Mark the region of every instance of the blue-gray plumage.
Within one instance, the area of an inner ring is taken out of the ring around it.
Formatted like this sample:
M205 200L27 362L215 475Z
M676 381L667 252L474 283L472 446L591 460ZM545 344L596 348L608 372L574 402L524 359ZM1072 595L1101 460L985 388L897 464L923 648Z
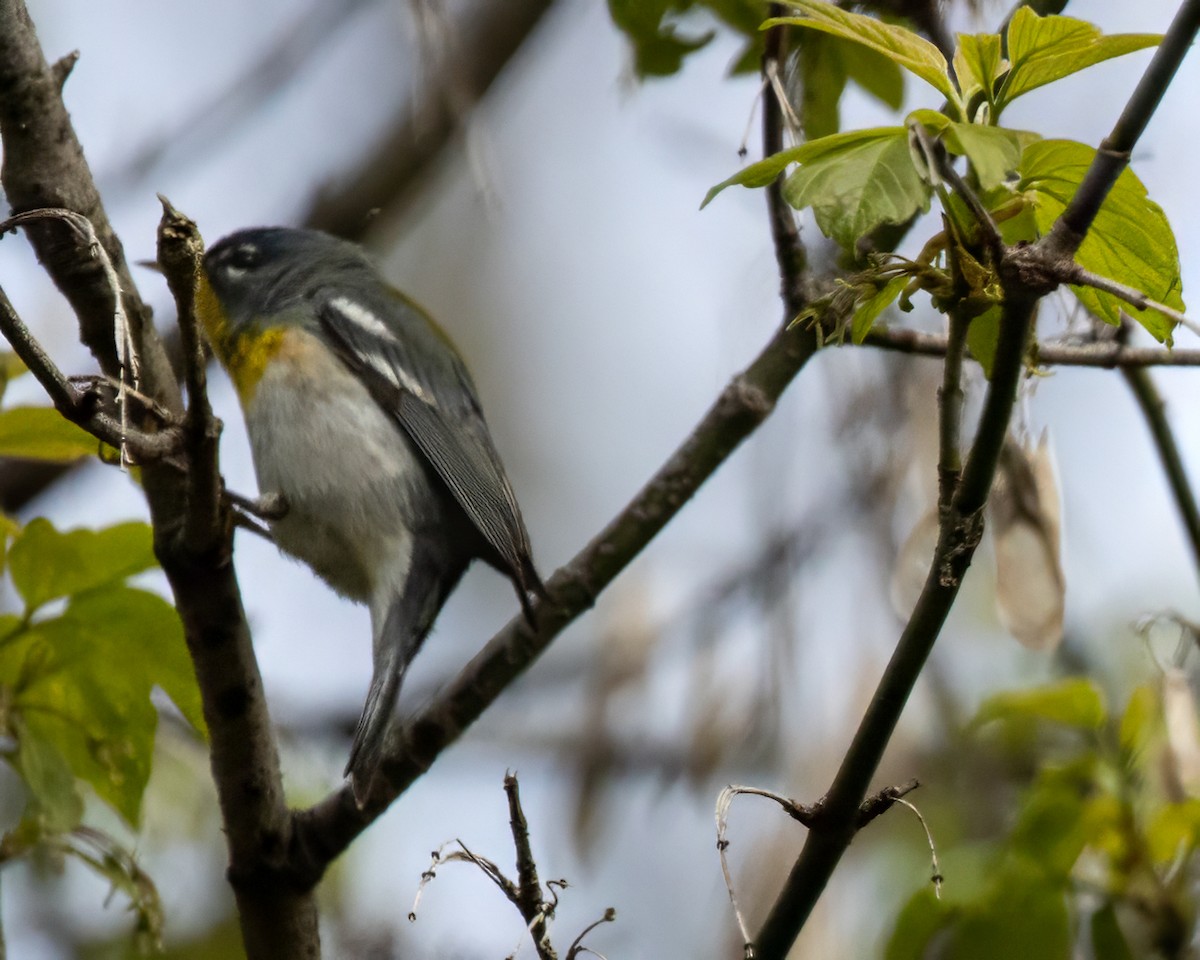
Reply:
M513 581L527 619L534 623L529 594L546 595L532 561L528 536L514 495L487 428L471 379L449 340L421 309L385 282L358 246L316 231L264 227L235 233L210 248L203 263L213 297L198 294L198 309L216 353L233 377L243 406L260 492L282 498L284 513L270 524L278 547L308 564L339 593L369 605L372 620L374 673L346 769L357 798L362 803L375 775L405 670L421 646L445 600L473 558L482 558Z

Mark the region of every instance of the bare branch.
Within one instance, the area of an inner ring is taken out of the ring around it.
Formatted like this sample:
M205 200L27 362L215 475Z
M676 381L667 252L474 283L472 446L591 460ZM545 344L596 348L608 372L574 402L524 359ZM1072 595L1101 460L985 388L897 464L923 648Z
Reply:
M591 932L603 924L616 921L616 909L609 907L601 918L588 925L576 938L570 946L566 955L566 960L576 960L580 953L585 951L601 957L603 956L583 945L583 939Z
M515 774L507 773L504 780L504 787L508 800L511 830L515 849L518 875L516 904L525 920L536 949L541 960L556 960L557 956L548 939L547 910L535 860L532 853L528 825L520 800L519 785Z
M1033 359L1038 365L1107 369L1128 369L1157 366L1176 367L1200 367L1200 349L1133 348L1114 340L1083 345L1037 343L1033 345ZM876 325L866 336L863 344L887 350L932 357L945 357L949 345L946 337L905 328L884 328Z
M1062 282L1083 286L1088 286L1110 294L1141 310L1151 309L1163 314L1193 332L1200 332L1200 328L1183 313L1153 299L1142 291L1085 269L1076 262L1062 267L1060 278Z
M1181 453L1166 413L1165 404L1148 371L1144 369L1125 369L1122 373L1133 394L1145 420L1183 524L1197 570L1200 575L1200 508L1188 477Z
M181 436L177 429L171 428L154 432L144 432L131 428L119 417L114 417L99 407L96 391L80 391L57 367L19 317L4 292L0 287L0 331L16 353L43 386L57 410L66 418L114 448L128 451L138 463L150 463L172 456L181 448Z

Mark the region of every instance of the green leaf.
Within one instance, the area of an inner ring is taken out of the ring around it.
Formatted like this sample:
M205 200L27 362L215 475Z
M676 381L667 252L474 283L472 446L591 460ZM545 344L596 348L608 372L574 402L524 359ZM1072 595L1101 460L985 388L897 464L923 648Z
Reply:
M801 31L796 36L798 51L796 63L799 74L800 102L797 106L805 141L809 142L838 133L840 125L839 103L845 88L847 78L842 48L853 46L842 39L813 31Z
M985 699L972 723L977 726L997 720L1041 720L1083 729L1098 729L1104 722L1106 713L1102 692L1090 679L1075 677L1025 690L1001 692Z
M1134 960L1134 955L1119 925L1113 904L1109 902L1092 914L1091 921L1092 956L1097 960Z
M670 7L675 6L667 0L609 0L610 15L615 25L622 31L633 46L635 72L639 77L671 75L679 71L684 57L706 46L715 35L712 31L693 37L681 35L673 24L663 23Z
M715 197L729 186L740 185L749 188L760 188L770 184L792 163L797 162L809 152L814 143L820 143L833 138L824 138L820 141L815 141L785 150L744 167L735 174L710 189L702 202L700 209L706 207ZM842 137L856 137L854 133L836 135Z
M0 398L4 395L10 382L28 371L24 363L15 353L9 351L0 351Z
M1038 783L1026 798L1022 806L1018 822L1010 840L1011 848L1027 857L1031 863L1049 879L1065 884L1089 839L1084 821L1085 793L1086 786L1073 782L1069 776L1051 776Z
M1005 66L1002 56L1000 37L995 34L981 34L969 35L959 34L958 45L954 55L954 67L963 100L970 106L973 99L981 96L987 102L991 104L996 83ZM975 120L973 116L968 116L967 120Z
M900 276L894 278L863 300L859 301L852 319L851 328L852 341L856 344L861 344L884 309L898 297L909 281L908 277Z
M30 814L41 821L46 831L54 833L65 833L75 828L82 820L84 805L73 774L66 760L53 743L27 724L14 723L17 745L13 765L30 792L32 804Z
M905 128L880 128L829 137L804 145L809 151L784 183L783 196L796 208L812 207L818 227L847 250L852 250L859 238L884 223L902 223L919 212L928 210L930 191L913 164Z
M1025 960L1062 960L1070 955L1070 925L1066 902L1062 888L1036 875L1009 869L999 876L991 896L965 910L946 951L940 955L948 960L1012 960L1015 956Z
M909 900L901 910L885 948L885 960L924 960L930 942L938 932L951 924L957 911L944 901L937 899L933 891L924 887Z
M1040 17L1025 5L1015 12L1007 32L1007 46L1010 68L996 99L996 114L1020 95L1103 61L1155 45L1161 41L1161 36L1148 34L1125 34L1106 37L1092 24L1069 17L1057 16Z
M1119 733L1119 743L1122 750L1131 757L1140 754L1156 731L1161 728L1161 714L1162 708L1158 692L1149 684L1141 684L1133 690L1120 722Z
M128 522L97 531L85 530L58 532L46 519L38 518L29 523L14 541L8 556L10 574L30 613L52 599L74 595L107 584L117 582L155 566L151 527L141 522Z
M83 779L130 824L137 825L143 791L150 771L158 715L150 696L155 685L164 689L189 720L202 729L199 698L179 621L173 607L155 594L122 586L81 594L70 601L62 616L35 623L29 630L33 648L50 652L50 669L42 669L17 695L13 705L29 726L65 757L74 776Z
M1177 861L1181 853L1189 853L1196 848L1200 834L1200 800L1191 799L1178 803L1166 803L1150 817L1145 834L1146 844L1153 862L1160 865L1166 865Z
M1126 167L1108 195L1075 258L1083 268L1127 285L1174 309L1183 311L1179 258L1174 236L1163 210L1149 198L1142 182ZM1076 192L1094 156L1094 148L1073 141L1043 140L1026 146L1020 164L1021 179L1017 187L1030 201L1039 234L1047 233ZM1175 321L1155 310L1136 310L1111 295L1089 288L1071 287L1083 306L1108 323L1117 324L1123 311L1138 321L1158 340L1169 343Z
M840 41L841 54L847 77L878 101L894 110L899 110L904 103L905 85L904 74L894 60L867 46L847 41Z
M63 463L98 454L100 441L66 419L54 408L28 406L12 408L0 411L0 456Z
M950 122L943 136L946 147L953 154L967 156L982 188L987 191L1005 182L1018 169L1021 152L1017 136L1013 131L996 127L969 123Z
M971 354L980 364L987 379L991 377L998 341L1002 308L998 305L990 308L970 321L967 333L967 345Z
M801 98L798 109L805 141L811 141L840 132L839 105L848 80L852 80L867 92L893 109L899 109L903 101L904 87L904 74L894 62L868 48L840 37L816 31L799 31L794 41L798 48L797 65Z
M819 0L786 0L787 5L802 12L805 16L778 18L766 21L763 28L783 24L821 31L865 46L888 58L927 82L940 92L952 105L960 104L958 93L949 77L946 61L936 46L905 28L885 23L873 18L849 12Z

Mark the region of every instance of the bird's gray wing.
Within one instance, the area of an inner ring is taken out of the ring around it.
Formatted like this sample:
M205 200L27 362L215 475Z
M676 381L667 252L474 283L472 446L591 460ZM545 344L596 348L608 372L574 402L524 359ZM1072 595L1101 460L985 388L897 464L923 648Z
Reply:
M545 590L532 564L530 542L516 499L491 438L471 381L458 355L419 307L389 289L380 298L360 299L345 295L328 297L318 307L321 328L333 350L362 381L379 404L396 421L446 485L459 505L508 569L520 592Z

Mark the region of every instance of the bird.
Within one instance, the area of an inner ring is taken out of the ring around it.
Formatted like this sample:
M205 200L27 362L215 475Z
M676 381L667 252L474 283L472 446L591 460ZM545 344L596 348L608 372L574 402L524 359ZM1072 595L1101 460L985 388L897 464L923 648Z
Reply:
M529 537L518 503L488 428L473 381L449 337L419 305L389 284L359 245L317 230L264 226L234 232L207 249L197 283L196 310L207 339L234 383L244 417L264 516L278 549L306 564L337 593L368 606L372 627L373 675L345 769L356 802L362 807L376 777L406 670L419 651L445 601L473 560L481 559L512 581L528 624L537 628L532 598L549 596L533 562Z

